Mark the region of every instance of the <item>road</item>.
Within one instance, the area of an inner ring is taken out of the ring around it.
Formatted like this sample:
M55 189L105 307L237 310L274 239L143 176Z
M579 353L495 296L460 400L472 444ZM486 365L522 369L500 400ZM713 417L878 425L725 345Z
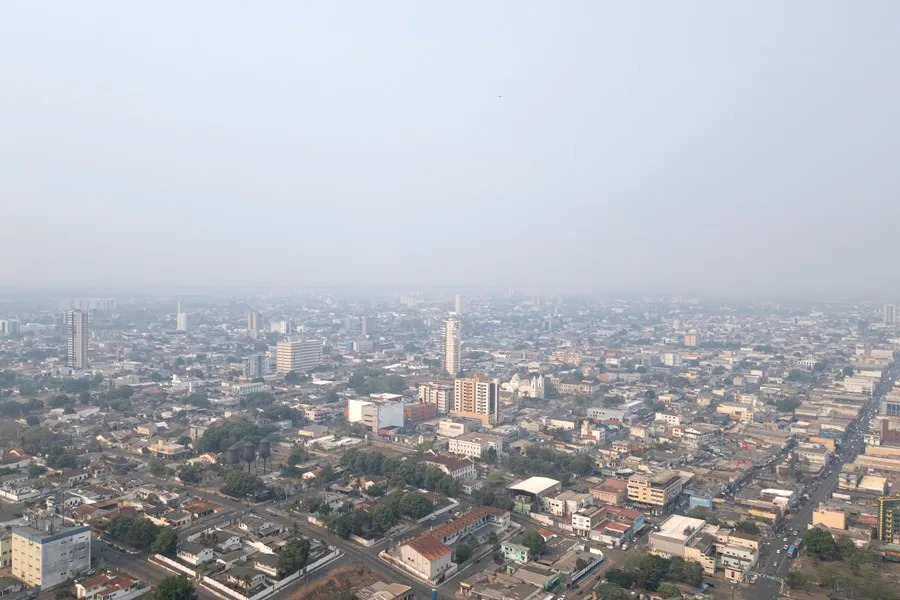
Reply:
M812 519L812 514L818 504L830 497L835 488L843 464L853 462L857 455L864 450L862 435L863 430L867 430L869 420L877 409L882 396L890 390L895 374L895 367L891 366L885 378L879 383L871 400L861 412L856 421L849 426L845 440L841 446L837 461L826 467L830 474L819 480L806 491L811 496L796 508L791 520L784 521L784 531L764 545L756 572L776 578L782 579L788 575L793 559L785 553L784 546L799 536L790 535L792 530L797 530L800 537L807 530ZM779 597L781 583L761 576L757 583L742 592L745 599L752 600L771 600Z

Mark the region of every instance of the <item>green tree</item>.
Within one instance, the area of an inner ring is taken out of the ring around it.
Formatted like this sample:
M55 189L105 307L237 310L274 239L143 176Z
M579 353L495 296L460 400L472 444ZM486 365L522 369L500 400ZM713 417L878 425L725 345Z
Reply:
M228 472L225 478L225 483L221 490L234 497L241 498L254 495L261 491L265 486L260 478L252 474L244 471L239 467Z
M290 371L285 375L284 379L286 383L296 384L301 382L301 378L299 374L294 371Z
M609 582L607 583L603 583L597 586L594 590L598 599L599 600L627 600L628 597L625 591L620 587L613 583Z
M546 548L546 542L542 536L536 531L532 530L525 534L522 541L522 545L528 547L532 556L538 556L542 554Z
M305 567L308 562L310 551L310 542L307 538L301 537L293 539L280 550L278 554L278 564L277 568L279 579L290 575Z
M809 555L824 561L828 561L835 560L840 557L840 553L831 533L819 528L814 528L807 531L804 538L804 542Z
M193 584L184 575L166 577L160 581L151 596L151 600L196 600L197 594Z
M682 598L682 593L678 588L672 584L668 583L663 583L657 588L656 593L663 598Z
M165 464L160 460L156 459L148 462L148 471L153 475L157 477L161 477L165 476L167 470Z
M472 551L470 547L465 543L461 542L456 545L455 551L456 561L459 564L463 563L471 557Z
M26 424L30 426L36 426L40 424L40 419L38 416L34 415L30 415L26 417Z
M152 552L169 557L174 556L176 552L178 539L174 530L170 527L165 527L160 530L155 539L151 547Z

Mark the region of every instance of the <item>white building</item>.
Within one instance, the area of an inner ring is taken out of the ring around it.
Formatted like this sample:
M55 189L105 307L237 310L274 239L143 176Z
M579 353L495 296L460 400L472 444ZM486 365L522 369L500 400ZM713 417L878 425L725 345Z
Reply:
M277 343L277 372L282 375L291 372L304 372L322 363L322 353L323 345L321 340L287 340Z
M74 369L83 369L87 367L88 363L87 355L88 351L88 313L80 310L67 311L67 366Z
M243 377L250 379L258 377L262 377L269 374L270 370L270 362L269 357L262 353L257 353L243 358Z
M5 320L0 320L0 334L10 336L14 336L20 334L20 321L13 319L9 319Z
M71 527L58 526L51 527L48 520L46 529L30 526L13 527L12 532L12 575L30 586L41 586L41 590L47 590L90 569L91 565L91 538L90 527L82 525Z
M453 376L457 375L460 370L461 344L460 333L460 323L458 319L452 317L444 320L442 328L442 354L444 371Z
M418 389L420 403L436 405L438 414L448 414L453 407L454 397L454 386L448 382L427 382L419 384Z
M390 427L402 428L404 424L404 404L400 401L381 401L361 399L349 399L348 404L348 423L361 423L373 431Z
M448 451L454 454L466 456L470 458L481 458L487 454L488 450L492 448L500 455L503 453L503 439L499 437L485 434L473 433L467 433L450 439L448 443Z

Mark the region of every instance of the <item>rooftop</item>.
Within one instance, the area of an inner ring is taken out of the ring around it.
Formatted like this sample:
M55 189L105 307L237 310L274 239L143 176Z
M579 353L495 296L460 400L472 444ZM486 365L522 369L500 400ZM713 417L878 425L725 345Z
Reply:
M552 478L535 476L509 485L507 489L515 491L521 491L535 495L539 495L561 484L561 482Z

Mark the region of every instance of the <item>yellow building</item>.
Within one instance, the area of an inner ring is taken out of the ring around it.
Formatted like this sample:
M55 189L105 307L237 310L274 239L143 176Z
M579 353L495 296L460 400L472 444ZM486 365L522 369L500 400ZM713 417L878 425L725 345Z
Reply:
M49 589L90 569L91 564L90 531L89 526L61 527L49 527L45 530L30 526L23 526L12 528L12 563L11 574L29 586L40 586L44 590Z
M841 530L846 530L846 516L844 512L837 510L824 508L813 511L812 522L812 526L822 525L830 529Z
M482 420L483 425L496 424L499 420L499 381L489 381L482 377L473 377L471 378L457 378L454 383L454 401L452 415Z
M662 471L652 475L636 474L628 478L627 491L627 497L632 501L655 506L665 506L679 496L682 490L682 482L680 476L673 471Z

